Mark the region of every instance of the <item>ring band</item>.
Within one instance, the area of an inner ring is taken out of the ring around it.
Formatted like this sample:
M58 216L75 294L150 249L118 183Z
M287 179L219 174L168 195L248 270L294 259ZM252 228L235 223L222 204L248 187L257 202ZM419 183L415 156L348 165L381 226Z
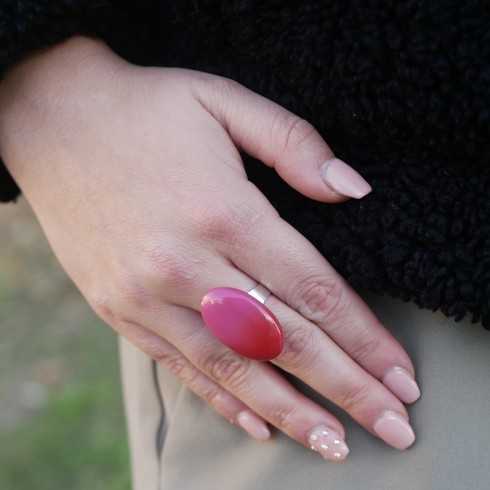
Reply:
M272 293L266 287L259 283L258 284L248 291L246 292L253 297L261 303L264 304L271 295Z

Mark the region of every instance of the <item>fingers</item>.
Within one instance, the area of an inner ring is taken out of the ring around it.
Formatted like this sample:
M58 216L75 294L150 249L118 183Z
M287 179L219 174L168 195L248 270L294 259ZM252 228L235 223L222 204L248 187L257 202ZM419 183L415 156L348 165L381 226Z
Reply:
M159 302L139 308L140 324L151 326L152 330L172 343L191 362L217 384L232 394L260 416L277 426L292 437L306 445L308 441L306 433L318 425L339 424L330 414L314 404L287 384L282 376L267 363L257 363L241 357L219 343L203 325L199 314L181 307L169 305L169 300L198 310L203 296L210 288L226 285L246 291L255 285L255 281L217 255L198 262L192 275L179 273L180 268L176 266L159 288L161 298ZM390 391L365 371L319 328L276 298L271 298L267 304L282 324L285 335L284 352L275 362L302 380L323 395L343 408L368 430L399 449L410 446L414 439L414 435L407 421L407 415L403 406ZM276 414L287 413L286 424ZM168 316L174 310L181 312L179 316ZM180 297L171 297L180 290ZM179 281L187 287L178 287ZM280 392L280 398L274 398Z
M200 370L246 405L259 416L298 442L319 452L326 459L341 461L348 455L348 448L344 441L345 433L339 421L330 413L303 395L290 385L282 375L269 364L241 357L217 341L204 326L199 314L184 307L173 306L170 310L167 306L165 313L167 327L162 328L161 334L166 335L179 350Z
M360 174L344 162L336 158L332 151L315 128L307 121L299 117L272 101L259 95L233 80L212 75L202 74L196 92L200 102L227 130L235 144L251 155L274 168L281 177L294 188L306 196L323 202L340 202L350 197L360 198L371 192L371 187Z
M277 298L272 296L266 303L282 325L285 337L283 351L272 362L302 380L308 385L340 407L362 426L395 448L404 449L414 442L415 436L408 420L408 415L404 406L387 388L367 372L317 327L287 306ZM396 418L396 428L385 419L387 413Z
M276 365L296 376L319 393L339 406L351 415L359 424L391 445L400 449L407 447L414 441L414 434L408 422L408 416L404 406L392 392L367 372L312 322L307 320L276 297L270 297L266 304L277 318L282 326L284 334L284 345L281 354L272 361ZM224 266L217 263L212 268L213 272L212 276L205 273L200 276L201 285L197 287L181 302L198 311L200 300L207 290L219 284L223 284L246 291L253 287L255 282L231 266ZM380 424L382 428L385 424L383 417L386 412L399 417L397 421L397 430L387 429L379 430Z
M213 381L193 365L188 359L166 340L138 324L127 322L119 322L115 328L122 335L159 364L177 377L183 384L206 402L231 423L239 425L253 438L262 441L269 439L271 435L266 423L246 405Z
M414 370L411 360L400 344L384 327L362 299L305 238L286 222L277 217L267 218L254 229L250 229L228 249L229 257L237 267L267 287L279 298L302 316L319 327L356 361L375 377L383 382L401 400L407 403L413 402L421 395L414 377Z

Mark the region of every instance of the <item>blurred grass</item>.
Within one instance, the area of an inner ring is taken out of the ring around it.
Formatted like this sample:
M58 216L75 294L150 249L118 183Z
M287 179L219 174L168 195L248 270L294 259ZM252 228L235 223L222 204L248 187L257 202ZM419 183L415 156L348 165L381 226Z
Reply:
M36 222L26 204L0 206L0 490L51 490L55 489L126 490L130 489L129 460L118 368L116 337L110 329L98 321L56 262Z

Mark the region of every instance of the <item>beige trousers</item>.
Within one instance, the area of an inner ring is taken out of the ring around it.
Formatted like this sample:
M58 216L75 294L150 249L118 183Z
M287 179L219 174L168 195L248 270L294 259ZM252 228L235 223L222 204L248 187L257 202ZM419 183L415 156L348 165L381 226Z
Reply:
M419 309L415 304L369 293L361 293L376 314L403 344L414 361L423 396L410 410L411 420L417 435L415 445L403 453L390 448L363 429L297 380L289 378L301 390L336 413L345 425L351 453L344 464L329 463L278 432L266 443L255 442L241 430L223 419L170 375L126 342L121 340L121 361L131 449L134 490L293 490L323 489L329 490L485 490L490 488L489 448L490 442L490 333L478 325L471 325L468 319L457 324L441 314Z

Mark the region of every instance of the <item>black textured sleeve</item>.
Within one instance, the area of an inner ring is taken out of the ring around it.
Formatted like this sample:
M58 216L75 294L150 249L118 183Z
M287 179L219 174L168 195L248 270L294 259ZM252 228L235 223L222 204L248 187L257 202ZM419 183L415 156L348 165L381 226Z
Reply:
M125 37L127 44L131 42L134 49L148 31L143 24L151 18L151 10L156 3L151 1L131 2L100 0L18 0L0 0L0 79L4 76L7 69L34 50L51 46L71 36L78 34L88 35L104 39L110 45ZM15 199L21 192L2 161L0 159L0 201L7 202Z

